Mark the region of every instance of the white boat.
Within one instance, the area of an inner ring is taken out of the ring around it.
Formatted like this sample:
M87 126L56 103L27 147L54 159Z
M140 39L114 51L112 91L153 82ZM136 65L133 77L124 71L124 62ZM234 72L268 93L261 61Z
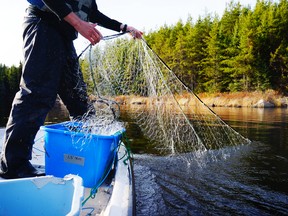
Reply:
M135 204L134 183L133 170L131 158L127 158L127 150L124 144L120 140L120 145L109 170L105 169L105 173L96 173L100 176L106 176L101 181L97 180L97 186L93 187L86 181L86 172L84 177L77 174L77 170L72 169L73 173L64 173L72 170L64 168L65 172L60 174L52 175L49 174L43 177L26 178L20 179L8 180L0 178L0 216L19 215L73 215L81 215L126 216L135 215ZM43 130L39 130L35 140L33 151L32 163L36 168L45 170L45 164L50 163L59 168L65 166L61 161L58 165L54 162L47 162L47 145L44 146ZM0 147L3 142L4 129L0 129ZM85 169L87 173L96 171L90 168L88 169L84 166L80 169Z

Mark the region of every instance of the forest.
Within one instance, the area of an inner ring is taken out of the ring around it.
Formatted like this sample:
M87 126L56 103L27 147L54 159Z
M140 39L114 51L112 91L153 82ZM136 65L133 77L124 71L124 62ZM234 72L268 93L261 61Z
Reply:
M180 20L171 26L165 25L153 31L145 32L144 37L147 42L181 80L192 90L197 93L236 92L265 91L269 89L275 90L287 95L288 89L288 0L280 0L276 2L270 1L258 0L254 8L242 5L238 2L231 1L227 6L221 18L216 14L205 14L194 21L190 15L186 21ZM21 62L18 67L14 66L10 67L0 64L0 118L9 114L11 104L14 96L18 89L22 66ZM81 59L81 67L85 78L89 77L88 58ZM117 58L116 53L112 56Z
M243 6L239 3L231 2L226 8L221 18L210 14L199 18L194 22L191 16L184 24L181 20L176 24L172 26L163 26L158 30L150 33L145 37L150 45L161 57L178 76L187 85L197 93L202 92L227 92L250 91L273 89L285 93L288 91L288 6L287 0L280 0L277 4L270 1L258 0L254 9Z

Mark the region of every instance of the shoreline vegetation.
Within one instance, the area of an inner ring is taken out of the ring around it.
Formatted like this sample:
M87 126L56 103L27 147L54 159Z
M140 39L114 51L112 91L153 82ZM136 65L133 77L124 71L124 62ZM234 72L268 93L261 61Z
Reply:
M212 107L232 107L239 108L243 107L260 108L288 108L288 97L276 91L272 90L268 90L264 92L253 91L255 92L246 92L224 93L201 93L197 95L207 106ZM120 104L129 105L144 105L153 104L153 100L146 97L136 96L118 96L114 99ZM189 96L183 95L177 99L179 105L183 106L187 106L192 105L189 100ZM169 103L169 101L166 102Z
M240 108L277 108L288 108L288 96L282 94L276 91L272 90L268 90L264 92L246 92L224 93L201 93L197 95L208 107L217 107ZM117 96L112 99L121 105L125 106L129 110L130 105L133 110L133 106L143 106L153 105L156 101L151 98L140 96L121 96ZM69 119L69 115L68 111L66 107L63 103L58 97L53 108L48 114L47 118L47 122L54 122L54 117L58 115L60 111L62 116L63 117ZM180 106L187 107L193 105L193 101L189 100L188 94L183 96L179 96L177 100ZM8 119L2 119L2 123L0 120L0 125L4 126L4 122ZM90 99L93 100L98 99L94 96L90 95ZM170 102L166 101L168 103Z

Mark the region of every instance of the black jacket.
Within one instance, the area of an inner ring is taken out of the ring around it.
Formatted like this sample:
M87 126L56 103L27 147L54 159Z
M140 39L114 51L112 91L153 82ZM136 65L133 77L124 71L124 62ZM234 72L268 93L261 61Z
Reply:
M56 19L48 19L51 20L57 20L59 23L61 27L59 29L69 38L73 39L77 38L77 33L74 28L63 19L63 18L73 11L68 7L66 3L69 3L69 1L77 1L75 0L43 0L44 4L53 12ZM121 23L116 20L110 18L99 11L96 3L95 0L92 0L92 6L90 9L88 18L89 22L95 23L108 29L120 32L120 27ZM43 14L43 13L38 11L38 15L42 16L42 17L45 16L45 12L43 16ZM36 12L37 8L36 10L34 6L34 9Z

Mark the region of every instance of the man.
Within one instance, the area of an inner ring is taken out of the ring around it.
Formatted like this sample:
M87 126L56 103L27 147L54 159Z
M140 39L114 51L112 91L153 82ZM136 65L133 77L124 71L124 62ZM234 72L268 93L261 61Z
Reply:
M8 179L30 177L45 175L34 168L30 163L35 136L41 125L43 125L47 114L54 104L58 94L66 106L69 111L71 118L80 117L89 111L89 104L85 84L80 70L77 55L73 43L79 33L93 45L97 44L101 40L102 36L100 32L95 28L97 24L109 29L117 31L130 32L134 38L141 38L143 33L136 29L109 18L98 10L95 0L27 0L32 4L28 7L24 22L24 30L23 34L24 50L24 58L22 74L20 84L20 89L15 96L12 106L11 112L7 123L0 161L0 177Z

